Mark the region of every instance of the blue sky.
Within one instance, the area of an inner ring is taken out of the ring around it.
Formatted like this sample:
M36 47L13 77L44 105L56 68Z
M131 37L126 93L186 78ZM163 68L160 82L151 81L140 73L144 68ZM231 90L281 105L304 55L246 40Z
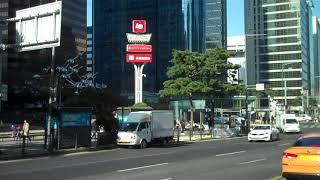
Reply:
M227 0L227 18L228 18L227 22L228 36L239 35L243 35L244 33L244 0ZM87 0L88 5L87 18L88 16L87 24L88 26L92 25L92 1L94 0ZM320 0L313 0L315 8L313 9L314 15L320 17Z
M92 0L87 0L87 26L91 26L92 24Z

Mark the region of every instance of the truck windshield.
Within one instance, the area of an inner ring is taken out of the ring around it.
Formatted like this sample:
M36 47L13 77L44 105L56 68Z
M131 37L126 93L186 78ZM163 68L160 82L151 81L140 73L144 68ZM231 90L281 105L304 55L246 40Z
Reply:
M298 123L296 119L286 119L286 124L297 124Z
M135 131L137 129L138 123L134 123L136 122L132 123L122 123L120 129L120 131L126 131L124 132L131 131Z
M127 122L140 122L141 120L142 119L147 118L149 115L145 113L130 113L128 117Z

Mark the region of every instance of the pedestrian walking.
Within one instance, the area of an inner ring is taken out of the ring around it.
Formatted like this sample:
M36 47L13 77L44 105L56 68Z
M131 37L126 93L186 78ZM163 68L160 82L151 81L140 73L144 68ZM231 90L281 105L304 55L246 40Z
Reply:
M22 136L24 139L25 142L25 138L28 138L31 143L31 139L29 135L30 127L29 122L28 124L27 120L24 120L24 123L22 129Z
M18 125L16 128L16 126L12 124L10 130L11 128L11 136L14 140L18 139L19 135Z
M179 119L176 119L176 128L178 131L181 127L181 124Z
M23 126L21 131L22 139L23 140L22 143L22 154L25 154L25 141L27 137L31 143L31 139L29 135L30 126L28 122L26 121L28 120L24 120Z

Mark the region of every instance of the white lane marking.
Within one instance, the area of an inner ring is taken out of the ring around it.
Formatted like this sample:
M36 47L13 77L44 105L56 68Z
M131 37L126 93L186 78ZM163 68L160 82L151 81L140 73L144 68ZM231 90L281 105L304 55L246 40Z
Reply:
M33 173L38 172L51 170L58 169L74 167L77 167L91 165L103 163L107 163L109 162L125 160L142 158L149 157L159 156L163 155L167 155L172 154L178 152L176 151L171 151L173 152L164 153L160 153L147 155L139 156L134 156L122 158L118 158L105 160L94 161L78 163L65 164L63 165L53 166L40 168L21 170L15 170L4 172L0 172L0 176L5 175L28 173Z
M143 169L147 168L160 166L167 165L170 163L160 163L162 164L157 164L145 166L138 167L126 169L116 171L120 173L121 172L125 172L139 169Z
M282 144L277 145L279 146L287 146L292 144L290 143L286 143Z
M239 165L241 165L253 163L261 161L265 161L266 160L264 157L263 159L259 159L245 162L239 163Z
M163 180L172 180L172 178L167 178L165 179L160 179Z
M81 155L92 154L96 154L108 152L118 151L119 149L117 148L115 149L108 150L94 151L89 151L79 152L66 154L62 155L65 157L74 156Z
M224 156L231 155L238 154L246 152L247 151L237 151L239 152L235 152L220 154L216 155L216 157Z

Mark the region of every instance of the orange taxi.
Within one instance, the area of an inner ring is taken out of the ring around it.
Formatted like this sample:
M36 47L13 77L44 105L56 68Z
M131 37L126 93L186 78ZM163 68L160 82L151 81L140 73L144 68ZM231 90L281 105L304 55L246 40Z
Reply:
M320 133L314 133L312 134L304 135L297 140L294 145L283 152L282 161L282 176L287 179L320 179Z

